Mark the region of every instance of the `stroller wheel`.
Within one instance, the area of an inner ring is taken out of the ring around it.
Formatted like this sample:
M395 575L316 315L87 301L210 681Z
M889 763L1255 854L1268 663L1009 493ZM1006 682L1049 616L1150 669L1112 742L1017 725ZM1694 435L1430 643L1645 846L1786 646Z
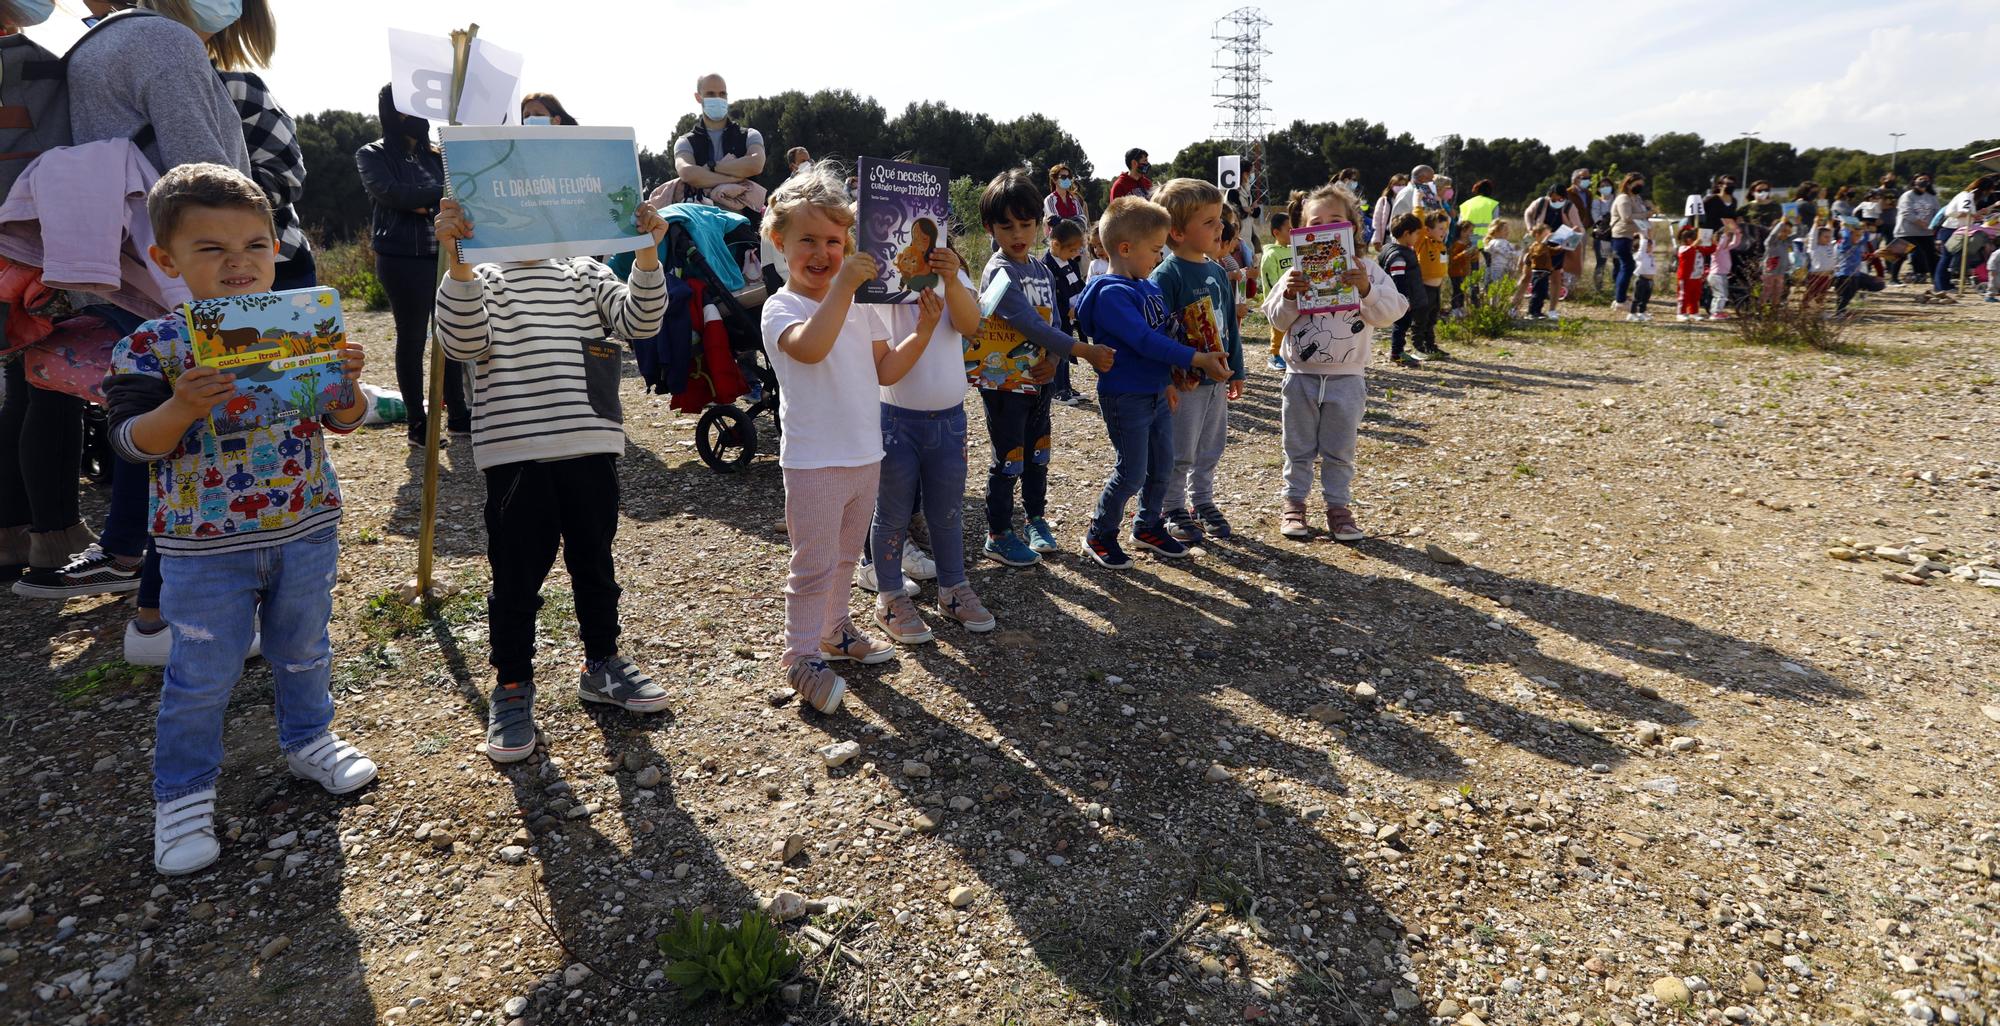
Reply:
M757 450L756 428L751 416L732 405L716 405L708 408L699 419L696 429L696 448L702 459L714 470L725 473L735 472L748 467Z

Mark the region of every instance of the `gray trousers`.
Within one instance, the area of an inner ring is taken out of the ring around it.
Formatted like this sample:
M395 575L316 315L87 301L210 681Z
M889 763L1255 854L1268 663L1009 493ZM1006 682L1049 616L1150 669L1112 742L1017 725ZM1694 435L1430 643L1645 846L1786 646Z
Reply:
M1169 474L1163 509L1169 511L1213 504L1213 477L1226 443L1228 406L1223 383L1204 381L1191 391L1181 393L1178 406L1173 414L1174 464Z
M1286 461L1283 497L1288 501L1304 502L1309 492L1316 462L1321 474L1323 496L1328 506L1349 506L1358 430L1365 407L1366 394L1365 377L1359 374L1327 375L1292 372L1285 375L1282 388L1282 438Z

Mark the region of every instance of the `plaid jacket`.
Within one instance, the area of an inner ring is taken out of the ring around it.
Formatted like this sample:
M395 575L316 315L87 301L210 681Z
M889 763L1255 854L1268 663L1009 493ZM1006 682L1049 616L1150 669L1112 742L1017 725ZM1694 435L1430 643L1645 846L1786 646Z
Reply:
M241 117L254 180L265 191L271 203L280 246L280 259L290 259L309 246L292 205L303 192L306 171L292 119L276 102L259 76L249 72L223 71L219 73Z

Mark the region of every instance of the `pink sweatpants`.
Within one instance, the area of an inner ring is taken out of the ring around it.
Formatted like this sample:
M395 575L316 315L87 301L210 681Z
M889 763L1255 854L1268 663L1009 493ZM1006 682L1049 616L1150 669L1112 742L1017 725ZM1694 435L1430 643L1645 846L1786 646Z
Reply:
M792 549L785 591L786 650L782 661L785 666L819 655L819 644L832 628L846 620L856 562L871 524L878 488L879 462L863 466L783 470L786 523Z

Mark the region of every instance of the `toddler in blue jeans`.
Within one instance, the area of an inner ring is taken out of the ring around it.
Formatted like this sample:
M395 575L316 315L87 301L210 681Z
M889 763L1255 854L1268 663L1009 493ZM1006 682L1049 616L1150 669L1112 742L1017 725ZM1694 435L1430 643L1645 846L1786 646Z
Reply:
M1170 315L1159 288L1147 279L1159 262L1172 218L1164 207L1137 197L1120 197L1100 219L1099 232L1111 272L1088 283L1078 308L1078 328L1113 351L1112 367L1098 376L1099 406L1116 455L1113 470L1100 495L1083 545L1087 555L1106 568L1122 569L1131 565L1117 538L1126 503L1138 493L1139 505L1131 536L1135 544L1172 559L1188 555L1188 549L1164 530L1162 507L1173 462L1173 394L1170 385L1172 368L1193 368L1220 382L1230 376L1229 356L1223 352L1198 352L1167 334Z
M196 364L184 315L178 311L142 325L115 346L106 394L113 445L122 457L151 466L150 529L161 558L161 611L174 635L162 685L154 751L154 867L167 876L196 872L216 862L221 848L213 825L225 711L260 621L274 685L279 742L291 772L340 795L373 781L376 765L331 730L329 622L338 563L339 487L324 445L324 431L351 432L364 418L358 382L366 358L358 343L341 346L346 390L319 419L270 423L247 431L217 436L210 411L237 394L232 374ZM277 245L263 189L235 170L212 164L189 164L163 174L147 197L148 215L157 241L148 254L165 274L185 280L194 300L267 293L274 279Z

